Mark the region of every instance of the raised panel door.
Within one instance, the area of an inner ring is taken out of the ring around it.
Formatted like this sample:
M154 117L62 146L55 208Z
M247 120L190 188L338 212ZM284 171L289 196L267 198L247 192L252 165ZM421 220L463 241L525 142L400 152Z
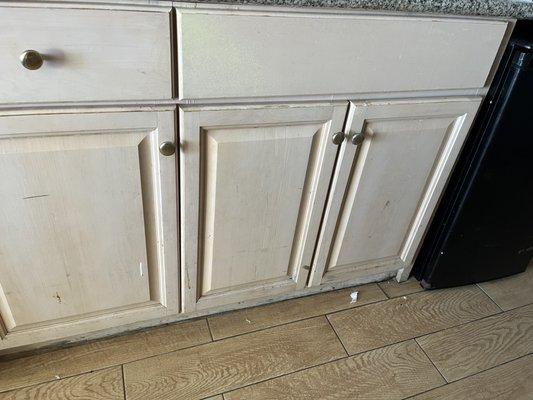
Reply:
M0 261L0 313L5 339L0 346L14 346L65 337L165 316L179 311L179 280L177 258L176 157L163 157L157 148L162 141L175 141L174 110L163 110L159 112L110 112L70 114L0 115Z
M300 106L295 105L191 108L181 108L180 113L181 151L182 249L185 310L209 308L293 292L305 286L312 255L335 158L338 147L332 143L331 136L334 132L342 130L348 103L335 104Z
M322 283L347 282L363 277L400 271L401 278L409 272L420 241L481 100L476 98L444 101L416 101L352 104L350 125L352 133L362 134L364 138L358 146L347 140L341 148L329 200L325 213L323 229L319 238L310 284L317 285Z

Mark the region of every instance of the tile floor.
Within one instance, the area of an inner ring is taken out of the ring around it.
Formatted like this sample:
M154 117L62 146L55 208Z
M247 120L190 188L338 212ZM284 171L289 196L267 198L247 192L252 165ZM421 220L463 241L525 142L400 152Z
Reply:
M426 399L507 399L512 400L533 399L533 263L524 274L483 284L435 291L423 291L414 279L405 283L385 282L346 289L176 324L17 359L0 361L0 400L37 399L177 400L182 399L238 400L321 399ZM359 290L358 302L350 304L350 292Z

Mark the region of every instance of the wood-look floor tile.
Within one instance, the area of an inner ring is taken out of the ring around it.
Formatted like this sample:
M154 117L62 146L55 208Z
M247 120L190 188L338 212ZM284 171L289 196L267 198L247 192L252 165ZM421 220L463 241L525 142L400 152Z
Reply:
M418 281L414 277L410 277L407 281L399 283L396 279L392 279L387 281L381 282L377 285L384 291L389 298L393 298L407 295L423 291L424 290Z
M384 302L339 312L328 316L329 319L349 353L354 354L413 338L494 314L500 312L499 308L475 285L466 287L417 293L409 296L392 299Z
M370 400L383 399L391 400L400 399L431 389L444 384L444 380L415 342L411 340L326 364L233 391L224 395L226 400L306 400L310 399L331 400L366 399Z
M345 309L356 307L386 299L386 297L376 284L369 284L358 287L334 291L285 301L247 309L240 310L215 316L208 318L210 327L215 340L262 329L307 318L321 315ZM358 299L356 303L351 303L350 293L358 290Z
M0 392L54 380L58 376L63 378L124 363L159 354L209 342L211 340L206 319L176 324L112 338L95 341L73 347L30 356L22 358L0 362Z
M2 393L0 393L0 400L72 400L76 399L85 400L124 400L123 384L121 368L120 366L95 372L88 373L33 386Z
M215 396L203 399L204 400L224 400L222 395L219 395Z
M493 399L506 400L531 400L533 397L533 354L480 373L413 397L412 400L488 400Z
M451 382L528 354L533 352L533 305L529 305L464 325L439 332L416 339L418 342L446 379Z
M533 263L531 263L526 271L520 274L505 278L479 284L480 287L504 310L508 310L533 303Z
M125 388L128 400L146 399L157 400L200 399L322 363L338 359L346 355L339 341L325 317L314 318L218 341L204 345L147 359L124 365Z

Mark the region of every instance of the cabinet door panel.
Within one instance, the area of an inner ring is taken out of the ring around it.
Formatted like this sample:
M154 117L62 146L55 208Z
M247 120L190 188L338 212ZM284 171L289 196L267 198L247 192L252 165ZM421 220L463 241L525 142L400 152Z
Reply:
M209 308L293 291L305 285L308 272L301 267L309 264L337 148L331 141L332 130L341 130L347 108L344 104L339 106L259 107L214 109L184 108L181 112L183 161L182 176L183 221L184 275L190 281L184 282L190 293L184 293L186 309ZM198 148L199 158L194 157Z
M394 271L404 268L409 268L423 233L454 160L460 148L480 100L462 101L404 103L380 103L354 105L352 131L364 133L365 140L358 147L348 142L342 149L337 168L338 174L329 205L330 212L324 225L324 235L317 250L316 263L311 280L312 284L350 280L365 275Z
M124 323L159 317L178 310L178 288L176 220L175 158L159 156L158 143L165 140L174 140L174 119L172 111L90 114L20 115L0 117L0 238L0 313L9 344L22 343L30 337L35 341L35 331L49 332L51 336L66 337L80 332L114 326L120 320Z

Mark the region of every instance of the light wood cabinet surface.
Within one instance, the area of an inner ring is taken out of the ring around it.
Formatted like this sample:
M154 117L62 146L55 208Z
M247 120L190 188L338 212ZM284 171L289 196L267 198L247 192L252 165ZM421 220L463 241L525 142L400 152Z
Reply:
M276 294L288 293L305 286L312 255L337 149L331 140L332 133L342 130L348 103L309 105L281 105L242 107L180 108L181 155L182 265L185 311L213 307Z
M0 2L0 276L0 354L72 340L83 340L393 277L406 280L429 221L513 27L510 19L415 15L342 10L187 3L97 0L66 2ZM33 70L20 54L31 49L42 55L43 65ZM365 137L361 144L351 144L354 132Z
M162 157L157 149L160 141L175 141L174 111L155 112L95 112L75 114L11 115L0 116L0 237L0 314L8 344L68 336L87 329L105 328L179 312L178 296L177 235L175 157Z
M484 86L507 28L507 22L494 20L481 20L356 14L347 11L333 13L265 11L241 11L213 9L177 9L178 23L177 40L179 52L178 77L180 99L224 99L231 102L231 98L255 98L287 96L346 95L357 93L369 93L478 88Z
M89 101L110 101L171 99L172 95L171 42L170 10L156 12L92 9L0 7L0 50L2 57L0 64L0 103L27 103ZM38 70L25 69L18 58L25 50L34 50L40 53L44 61Z
M315 256L310 284L315 286L325 282L343 282L376 271L394 271L404 268L407 275L424 231L479 105L480 99L473 99L362 103L352 104L351 134L361 134L365 137L361 144L355 145L348 140L343 144L338 158L329 201L325 213L323 228Z

